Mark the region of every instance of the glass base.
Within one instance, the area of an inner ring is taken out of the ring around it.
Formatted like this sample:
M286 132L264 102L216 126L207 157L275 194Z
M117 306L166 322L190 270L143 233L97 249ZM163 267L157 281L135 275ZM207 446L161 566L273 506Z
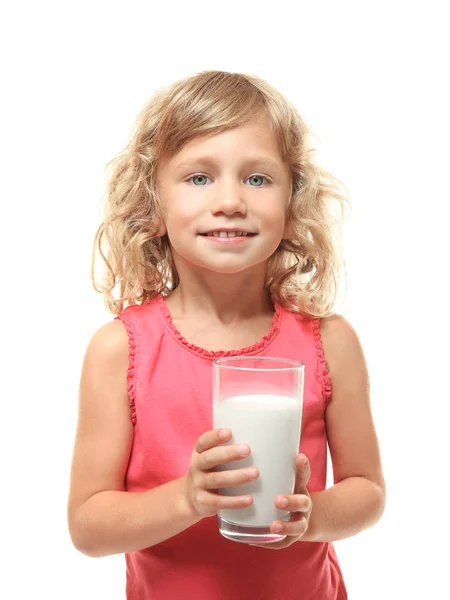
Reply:
M232 523L218 517L219 532L224 537L232 541L250 544L264 544L277 542L286 538L286 535L280 534L275 534L270 531L270 526L263 526L259 527L255 526L248 526Z

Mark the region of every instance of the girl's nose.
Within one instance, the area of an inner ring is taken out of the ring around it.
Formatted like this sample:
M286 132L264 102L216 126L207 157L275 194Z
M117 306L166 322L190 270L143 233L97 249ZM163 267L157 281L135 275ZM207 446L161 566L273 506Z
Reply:
M240 190L238 185L228 184L230 185L217 186L213 193L214 195L211 204L211 210L212 214L222 213L227 215L231 215L237 213L243 214L245 215L247 211L246 204L243 198L242 190Z

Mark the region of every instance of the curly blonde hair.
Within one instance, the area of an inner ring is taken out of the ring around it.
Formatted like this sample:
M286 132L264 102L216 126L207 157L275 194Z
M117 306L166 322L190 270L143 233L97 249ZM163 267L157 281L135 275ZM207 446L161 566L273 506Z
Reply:
M290 166L292 177L292 191L286 214L292 233L288 239L283 239L269 261L265 285L273 299L290 310L314 317L325 317L336 302L342 266L347 280L341 242L345 203L351 204L343 183L316 164L307 126L293 105L265 81L253 75L207 70L176 82L157 91L139 113L127 146L106 165L107 177L106 198L102 221L96 232L91 265L91 279L96 291L103 294L107 309L113 314L118 314L128 305L141 304L159 294L168 295L179 283L167 234L161 237L157 235L163 222L163 208L160 201L156 176L158 161L165 157L172 157L194 138L217 134L253 121L256 115L268 115L284 161ZM98 251L106 267L98 280L94 273ZM119 297L113 297L118 285ZM341 210L333 216L335 206Z

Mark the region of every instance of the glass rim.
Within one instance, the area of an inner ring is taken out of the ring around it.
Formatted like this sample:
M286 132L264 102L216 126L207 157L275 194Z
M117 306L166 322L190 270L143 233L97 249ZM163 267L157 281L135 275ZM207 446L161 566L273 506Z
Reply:
M289 359L278 357L252 356L236 356L232 357L224 357L214 360L214 365L221 368L246 371L269 372L294 371L296 370L303 371L305 367L304 363L293 359ZM234 361L240 361L244 362L250 360L278 362L287 364L292 366L257 368L233 365L229 366L223 363Z

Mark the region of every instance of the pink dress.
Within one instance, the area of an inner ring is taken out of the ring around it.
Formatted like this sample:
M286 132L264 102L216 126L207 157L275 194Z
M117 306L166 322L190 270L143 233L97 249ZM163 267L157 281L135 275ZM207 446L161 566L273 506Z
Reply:
M136 492L148 490L185 475L188 471L194 444L201 434L212 429L212 362L219 357L244 355L281 357L298 360L305 365L304 398L300 452L305 453L311 464L311 476L308 486L309 492L324 490L326 485L327 447L324 410L331 397L331 382L326 366L320 334L320 319L293 314L275 302L275 312L270 332L253 346L231 351L208 351L186 341L173 324L163 296L159 296L141 305L129 306L117 316L125 325L129 339L128 387L134 432L134 439L125 481L127 491ZM179 534L150 548L126 554L127 575L126 592L129 600L345 600L347 594L336 554L331 543L298 542L287 548L279 550L268 550L230 541L219 534L216 517L206 518Z

